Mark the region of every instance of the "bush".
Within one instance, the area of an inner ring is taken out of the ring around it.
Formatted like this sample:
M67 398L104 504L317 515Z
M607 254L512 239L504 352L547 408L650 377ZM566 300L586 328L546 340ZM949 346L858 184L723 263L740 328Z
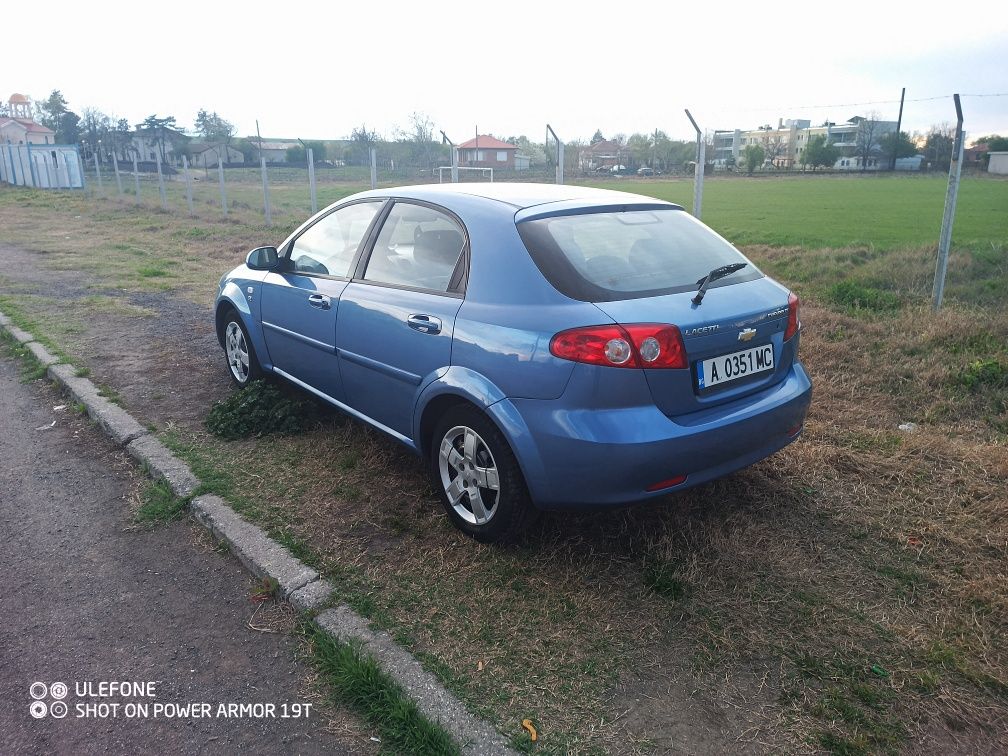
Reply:
M223 439L228 440L273 434L293 434L301 431L314 420L315 406L310 401L287 396L276 386L261 380L251 383L217 404L211 409L205 422L207 430Z
M1008 389L1008 365L997 359L978 359L961 371L958 377L958 383L970 391L976 391L986 387L994 389Z

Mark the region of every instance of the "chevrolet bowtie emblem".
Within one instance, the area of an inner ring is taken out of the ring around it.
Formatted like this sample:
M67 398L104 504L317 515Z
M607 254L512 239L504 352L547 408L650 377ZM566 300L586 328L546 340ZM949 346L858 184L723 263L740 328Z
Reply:
M738 340L741 341L746 342L752 339L756 333L756 329L752 328L747 328L740 331L738 335Z

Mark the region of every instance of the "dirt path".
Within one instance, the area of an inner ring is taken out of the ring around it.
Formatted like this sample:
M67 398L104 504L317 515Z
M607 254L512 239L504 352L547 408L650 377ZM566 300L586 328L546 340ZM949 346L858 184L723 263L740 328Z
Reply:
M53 270L44 265L44 255L1 243L2 276L24 292L53 299L60 303L81 303L93 297L108 297L124 306L93 312L77 333L76 350L90 370L95 382L114 388L139 421L165 427L173 422L192 428L201 423L212 403L226 396L230 389L219 346L213 331L212 301L201 307L170 292L127 292L112 288L78 271ZM150 313L145 316L130 315L130 311Z

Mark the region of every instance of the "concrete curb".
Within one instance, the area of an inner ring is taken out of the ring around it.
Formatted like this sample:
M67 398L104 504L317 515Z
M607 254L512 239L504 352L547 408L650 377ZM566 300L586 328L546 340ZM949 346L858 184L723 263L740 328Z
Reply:
M395 643L387 633L373 631L366 620L346 606L342 605L324 611L316 617L316 624L327 633L340 640L360 643L384 671L398 683L426 717L444 728L462 745L462 753L474 756L492 754L516 754L500 734L485 722L471 714L457 698L443 687L435 677L423 668L419 661Z
M34 356L38 362L47 367L47 368L60 362L59 358L53 355L40 343L36 341L31 341L25 345Z
M231 550L248 569L259 578L271 578L277 582L280 592L285 598L319 580L319 574L296 559L283 547L271 539L261 528L244 520L219 497L212 495L204 495L193 500L191 506L195 518L219 540L227 543Z
M491 754L518 754L491 725L473 714L408 652L396 644L387 633L373 631L366 620L344 604L321 612L315 619L316 626L339 640L359 643L386 674L398 683L424 716L443 727L460 745L463 753L471 756ZM30 334L14 326L6 315L0 311L0 325L47 367L48 377L85 408L89 416L155 478L164 479L177 497L189 499L201 484L185 462L179 459L122 408L109 401L89 379L77 375L73 364L62 363ZM331 584L320 578L318 572L304 564L257 526L243 519L222 499L213 495L204 495L191 500L193 517L219 540L225 542L254 576L276 580L281 593L300 612L318 611L336 592Z

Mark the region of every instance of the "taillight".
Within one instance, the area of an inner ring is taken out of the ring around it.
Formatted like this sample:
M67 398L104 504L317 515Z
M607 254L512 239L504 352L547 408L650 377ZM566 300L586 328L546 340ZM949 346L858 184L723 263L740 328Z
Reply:
M675 325L657 324L632 324L624 326L616 325L595 326L572 329L556 334L551 341L550 350L553 355L561 358L584 363L616 367L645 368L684 368L688 366L685 349L679 329Z
M786 329L784 333L784 340L788 340L794 336L798 331L800 327L799 313L800 305L800 299L793 293L789 293L788 304L788 319Z

